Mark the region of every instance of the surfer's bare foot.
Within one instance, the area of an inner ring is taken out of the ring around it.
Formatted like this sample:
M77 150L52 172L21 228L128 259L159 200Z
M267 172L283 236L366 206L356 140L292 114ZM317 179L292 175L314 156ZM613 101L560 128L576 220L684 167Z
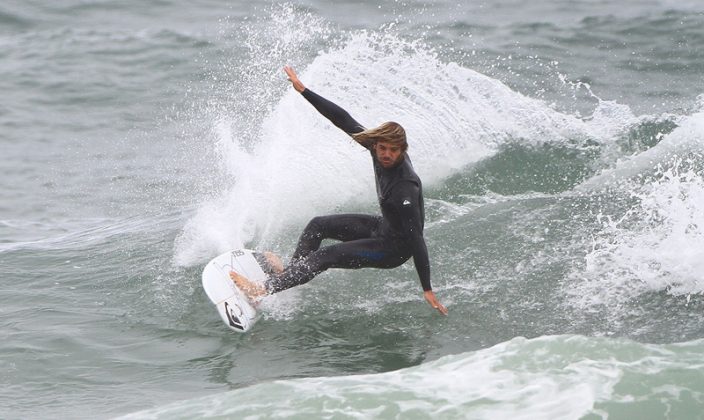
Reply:
M265 257L275 273L277 274L281 274L282 273L284 269L282 261L276 254L268 251L263 253Z
M249 299L255 302L267 295L267 291L265 287L249 280L245 277L233 271L229 272L230 277L235 283L240 290L246 294Z

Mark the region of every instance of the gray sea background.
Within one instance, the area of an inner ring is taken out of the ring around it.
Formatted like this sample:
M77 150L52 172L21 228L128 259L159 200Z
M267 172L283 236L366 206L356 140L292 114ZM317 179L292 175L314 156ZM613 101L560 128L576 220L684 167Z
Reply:
M59 0L52 2L5 0L0 9L0 418L395 418L704 419L704 7L696 1L645 0L429 1L169 1ZM281 67L292 64L308 87L342 106L367 127L390 119L402 123L409 134L409 152L426 190L426 229L434 288L450 315L440 317L424 301L412 261L395 270L330 270L303 286L267 299L256 327L244 336L227 330L201 287L200 273L208 260L230 249L243 247L275 251L287 260L306 221L314 215L345 212L378 213L370 157L325 120L290 87Z

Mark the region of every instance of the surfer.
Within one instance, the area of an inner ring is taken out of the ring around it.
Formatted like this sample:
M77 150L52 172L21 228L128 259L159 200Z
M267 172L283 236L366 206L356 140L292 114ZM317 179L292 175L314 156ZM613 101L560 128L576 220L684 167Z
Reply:
M424 207L421 181L416 173L406 152L408 147L404 128L396 122L386 122L375 128L367 129L351 117L349 113L337 105L306 88L289 65L283 68L294 88L324 116L372 154L377 193L382 215L342 214L316 217L312 219L302 233L289 265L284 270L274 255L266 257L277 266L263 287L234 272L229 273L232 279L252 300L305 283L329 268L355 268L370 267L387 269L398 267L412 257L420 280L425 300L445 316L449 312L438 300L431 288L429 258L423 234L424 222ZM322 240L328 238L341 242L320 248Z

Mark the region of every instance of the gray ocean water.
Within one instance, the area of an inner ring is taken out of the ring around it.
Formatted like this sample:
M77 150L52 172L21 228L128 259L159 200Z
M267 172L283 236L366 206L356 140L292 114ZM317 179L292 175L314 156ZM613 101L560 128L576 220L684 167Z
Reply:
M702 2L661 0L424 1L353 1L329 2L65 0L50 2L5 0L0 11L0 418L399 418L704 419L704 13ZM451 313L444 319L425 304L412 262L394 270L330 270L308 284L267 299L255 329L244 336L227 330L200 286L200 273L208 260L233 247L270 249L288 259L304 223L314 215L341 212L378 212L369 157L315 112L289 85L281 68L291 63L310 88L341 105L367 127L391 119L407 127L413 161L426 189L426 231L435 291Z

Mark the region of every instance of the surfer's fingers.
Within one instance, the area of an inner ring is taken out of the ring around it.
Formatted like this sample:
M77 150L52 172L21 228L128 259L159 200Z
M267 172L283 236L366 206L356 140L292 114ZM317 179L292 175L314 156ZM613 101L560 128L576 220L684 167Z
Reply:
M426 300L431 306L433 308L439 311L442 315L447 315L448 311L447 308L440 303L435 295L430 291L423 294Z
M297 79L297 77L296 73L292 67L287 65L285 67L284 65L284 70L287 75L290 81L292 79Z

